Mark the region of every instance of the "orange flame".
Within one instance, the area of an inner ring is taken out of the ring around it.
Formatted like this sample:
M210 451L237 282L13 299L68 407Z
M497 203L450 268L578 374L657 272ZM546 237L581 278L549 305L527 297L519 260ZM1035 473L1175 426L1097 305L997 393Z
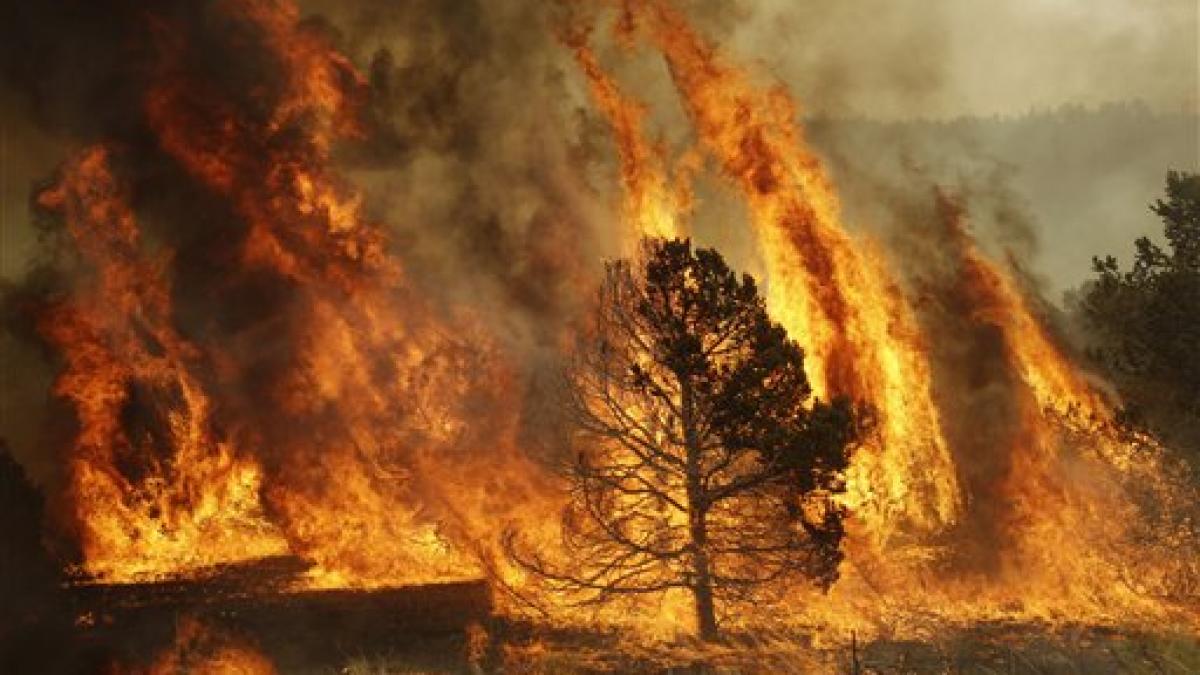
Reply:
M227 439L215 433L199 373L205 364L198 350L171 327L170 291L157 264L144 260L138 250L139 232L120 184L110 172L107 149L94 146L66 167L61 184L39 195L40 205L63 213L73 242L95 277L79 296L54 307L41 318L40 329L61 352L66 366L54 384L54 392L75 405L79 426L69 461L69 490L87 573L103 578L117 578L204 566L232 558L269 555L284 550L279 534L265 521L257 500L260 477L258 465L234 452ZM121 415L135 396L153 413L143 437L127 432ZM120 469L134 466L137 477Z
M663 2L631 3L630 15L645 21L651 40L662 52L702 144L720 165L725 177L744 195L766 264L769 307L781 324L808 345L806 367L819 397L843 395L875 405L880 417L880 439L873 451L861 453L852 469L851 502L874 537L882 540L906 528L929 534L952 522L958 509L958 490L930 391L930 369L915 318L872 243L855 241L842 230L837 197L827 176L794 123L796 109L782 88L764 92L754 87L746 74L722 62L718 54L691 29L682 14Z
M263 47L284 71L283 88L265 114L248 112L185 67L187 44L168 26L161 26L163 58L145 101L146 116L164 151L247 224L240 257L217 285L235 285L245 275L267 275L287 285L291 296L285 313L232 335L190 342L174 328L170 289L143 256L137 225L101 148L89 151L65 167L62 184L42 197L44 207L63 211L82 257L100 275L97 289L78 288L71 302L45 315L42 328L68 362L55 391L74 406L82 428L72 451L73 483L69 498L80 525L86 571L116 581L178 573L203 565L291 551L317 563L308 584L369 586L481 575L479 538L495 529L480 513L500 518L524 503L495 489L493 481L506 476L511 488L530 497L541 473L511 442L516 408L498 403L510 379L505 364L470 318L435 317L411 291L381 226L363 219L360 195L330 170L333 143L357 132L352 113L363 82L342 57L298 23L295 7L278 3L229 0L213 9L261 34ZM149 408L168 422L162 462L127 434L121 411L131 405ZM437 486L439 478L472 475L476 482L457 491ZM476 407L492 405L494 425L466 424ZM150 474L133 481L121 472L124 462ZM148 388L150 402L129 399Z
M302 336L295 355L266 392L272 409L301 423L297 431L255 440L259 455L282 458L269 464L264 496L294 551L319 563L315 583L370 585L479 574L478 566L450 543L442 523L418 500L421 466L432 451L446 452L468 433L460 404L473 389L503 380L496 363L485 356L487 340L461 325L454 329L471 338L458 343L444 337L441 326L409 291L397 260L390 255L383 228L362 218L360 195L330 172L332 143L359 131L352 121L363 82L347 61L316 36L298 27L295 8L278 3L224 2L226 11L262 33L264 46L282 65L284 89L264 121L250 118L220 97L195 98L195 87L166 60L159 83L146 98L147 115L166 152L219 195L227 198L250 228L243 251L245 265L292 281L296 292L286 335ZM466 372L479 372L479 381L466 381Z
M874 242L846 234L832 183L796 125L796 106L783 88L762 89L697 34L680 11L664 0L624 4L619 27L630 41L640 32L663 56L699 140L746 202L765 263L769 307L778 320L807 346L809 376L820 395L846 395L872 404L881 419L878 437L856 457L848 476L851 506L858 521L851 540L849 564L828 602L806 607L800 612L833 627L846 622L863 630L874 620L889 621L916 607L957 618L1006 615L1105 620L1178 614L1178 602L1163 602L1164 579L1174 575L1196 579L1196 571L1169 547L1187 540L1194 551L1196 535L1185 522L1190 492L1172 473L1160 450L1146 439L1130 439L1115 430L1111 406L1054 341L1012 278L980 255L957 214L948 214L946 249L960 271L955 283L971 308L973 321L993 327L1001 336L1018 412L1004 446L991 450L1005 455L1006 471L987 486L963 484L963 463L973 461L947 442L943 422L944 404L935 393L928 337ZM961 568L955 549L983 535L969 531L981 500L991 503L992 530L1004 538L980 544L996 547L999 569ZM1182 516L1173 523L1153 521L1139 503L1136 490L1153 492L1153 502ZM1158 554L1139 555L1148 545Z
M287 5L266 0L221 0L210 9L248 30L283 75L269 90L230 93L189 67L186 30L158 25L161 57L143 105L160 150L246 228L211 292L236 291L247 277L267 277L286 290L287 307L229 333L187 333L173 313L169 253L154 254L141 236L114 148L92 147L65 165L59 184L39 196L42 207L61 214L85 270L67 297L44 313L38 327L64 358L54 392L73 407L80 426L69 449L71 519L83 548L85 572L113 581L192 571L205 565L290 551L316 562L310 585L370 586L489 574L523 593L526 579L497 555L497 533L508 523L552 550L561 495L540 465L520 450L518 405L510 394L523 375L475 318L457 310L436 312L418 297L383 226L365 218L362 195L332 168L336 143L363 133L354 116L364 94L362 77ZM821 397L844 395L870 403L879 415L878 434L855 459L848 478L855 520L844 575L826 602L788 601L783 615L838 626L878 626L911 609L958 617L999 616L1119 620L1123 616L1175 616L1171 577L1200 578L1200 571L1170 548L1194 544L1185 519L1165 524L1147 517L1132 486L1148 493L1164 512L1181 513L1192 496L1170 481L1167 461L1153 443L1116 432L1111 405L1060 347L1013 278L978 251L959 212L947 201L941 252L955 264L954 289L971 309L968 320L997 334L1014 420L995 449L1005 469L987 486L972 481L969 452L949 441L946 394L935 387L936 345L875 242L846 233L832 182L795 123L796 105L782 88L764 90L698 35L680 12L662 0L625 3L623 30L641 30L664 57L702 148L744 200L765 266L769 309L807 348L809 376ZM567 40L617 143L627 235L676 235L692 205L686 185L697 160L688 154L673 168L662 145L646 140L647 107L624 94L585 41ZM982 570L957 560L983 501L992 511L996 565ZM667 598L650 619L686 616L676 599Z
M643 104L625 95L614 78L602 68L595 54L581 35L566 41L573 49L577 62L587 78L593 101L609 122L618 150L621 180L625 195L624 218L630 230L629 241L635 242L643 237L679 237L683 228L678 218L689 208L690 196L686 188L687 171L683 171L677 186L669 186L665 166L665 151L662 144L651 144L645 136L643 123L647 112Z

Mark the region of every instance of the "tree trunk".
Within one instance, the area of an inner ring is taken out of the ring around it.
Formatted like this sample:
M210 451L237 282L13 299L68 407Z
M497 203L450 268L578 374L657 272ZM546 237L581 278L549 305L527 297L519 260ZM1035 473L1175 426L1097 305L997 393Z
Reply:
M699 634L702 640L709 642L716 642L719 638L719 633L716 621L712 582L707 557L703 552L697 551L695 567L696 581L691 589L694 597Z
M686 478L688 502L689 533L693 550L691 591L694 597L698 630L701 639L711 642L720 639L716 620L711 567L708 556L707 527L707 497L704 493L701 472L700 442L697 436L691 388L686 378L681 378L682 408L682 422L686 447Z

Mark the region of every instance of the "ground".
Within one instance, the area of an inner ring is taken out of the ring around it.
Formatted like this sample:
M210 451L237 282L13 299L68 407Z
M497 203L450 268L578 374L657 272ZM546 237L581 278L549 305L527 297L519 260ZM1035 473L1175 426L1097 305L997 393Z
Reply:
M281 675L387 675L402 673L539 675L644 674L896 674L1095 675L1139 673L1166 675L1200 673L1200 634L1184 628L992 621L953 626L934 620L914 639L833 636L808 628L769 631L729 629L722 644L706 645L682 635L669 640L651 638L642 631L513 619L495 615L486 585L481 581L366 591L285 591L263 582L295 574L295 561L281 558L225 568L205 578L148 584L76 586L51 599L56 610L0 634L0 672L87 675L98 673L132 675L172 652L185 661L203 661L206 653L234 644L267 658ZM181 639L187 625L200 626L203 639Z
M704 648L686 642L672 645L644 643L629 635L549 628L530 624L499 622L491 624L487 652L476 663L447 664L445 670L431 669L400 654L350 659L343 672L355 674L490 672L536 675L589 675L601 673L751 675L784 673L924 675L968 673L1010 675L1200 674L1200 637L1189 634L1080 626L1051 627L1035 624L994 623L944 631L936 640L876 640L857 645L815 647L799 636L764 639L746 635L730 637L726 645Z

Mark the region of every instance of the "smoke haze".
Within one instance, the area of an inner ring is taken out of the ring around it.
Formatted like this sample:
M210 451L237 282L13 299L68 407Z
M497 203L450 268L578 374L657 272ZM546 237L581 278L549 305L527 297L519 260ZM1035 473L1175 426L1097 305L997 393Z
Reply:
M1187 0L1154 2L1031 0L1015 3L861 1L848 3L694 2L686 6L702 27L740 58L758 62L764 78L778 78L797 94L817 145L843 187L850 223L893 238L903 233L910 204L927 203L932 183L948 185L964 196L977 233L992 250L1009 250L1023 260L1053 298L1085 277L1091 254L1127 251L1132 238L1157 229L1144 206L1157 195L1165 169L1197 167L1197 7ZM300 7L366 75L371 93L366 112L372 141L342 148L338 161L367 193L369 214L393 230L406 266L422 291L455 303L505 308L485 315L505 341L534 361L552 362L555 343L578 312L577 301L601 258L619 253L615 222L618 199L613 151L574 63L555 35L567 10L547 3L425 2L403 4L309 0ZM55 12L6 1L4 25L21 27L4 50L3 123L3 276L14 281L40 255L28 195L72 147L99 135L140 141L134 96L143 73L127 45L141 18L129 3L74 3ZM6 382L0 431L22 455L31 455L48 375L35 351L5 337ZM662 61L599 42L621 80L652 108L652 128L678 153L691 143ZM756 269L754 248L741 234L744 215L728 192L705 178L697 184L696 232L745 268ZM1141 100L1145 107L1085 109L1020 118L1027 110ZM951 121L966 114L992 117Z

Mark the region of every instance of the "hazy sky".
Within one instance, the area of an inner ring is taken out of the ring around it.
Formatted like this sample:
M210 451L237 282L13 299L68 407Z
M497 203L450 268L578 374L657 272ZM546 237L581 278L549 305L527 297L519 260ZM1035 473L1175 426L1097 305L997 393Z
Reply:
M1200 4L1195 0L694 0L680 0L723 45L788 84L806 111L891 119L1020 113L1070 103L1093 104L1141 98L1160 111L1196 110L1200 83ZM25 107L0 86L0 219L6 227L0 246L0 275L19 274L32 244L26 208L31 182L46 176L66 150L61 142L39 132L23 115ZM305 11L326 11L341 4L304 0ZM461 13L472 12L466 2Z
M723 12L732 33L732 45L741 53L758 59L802 93L810 109L846 114L894 117L1013 113L1070 102L1090 104L1140 97L1160 110L1196 110L1200 76L1197 35L1200 31L1200 4L1195 0L854 0L834 2L823 0L739 0L736 10Z

